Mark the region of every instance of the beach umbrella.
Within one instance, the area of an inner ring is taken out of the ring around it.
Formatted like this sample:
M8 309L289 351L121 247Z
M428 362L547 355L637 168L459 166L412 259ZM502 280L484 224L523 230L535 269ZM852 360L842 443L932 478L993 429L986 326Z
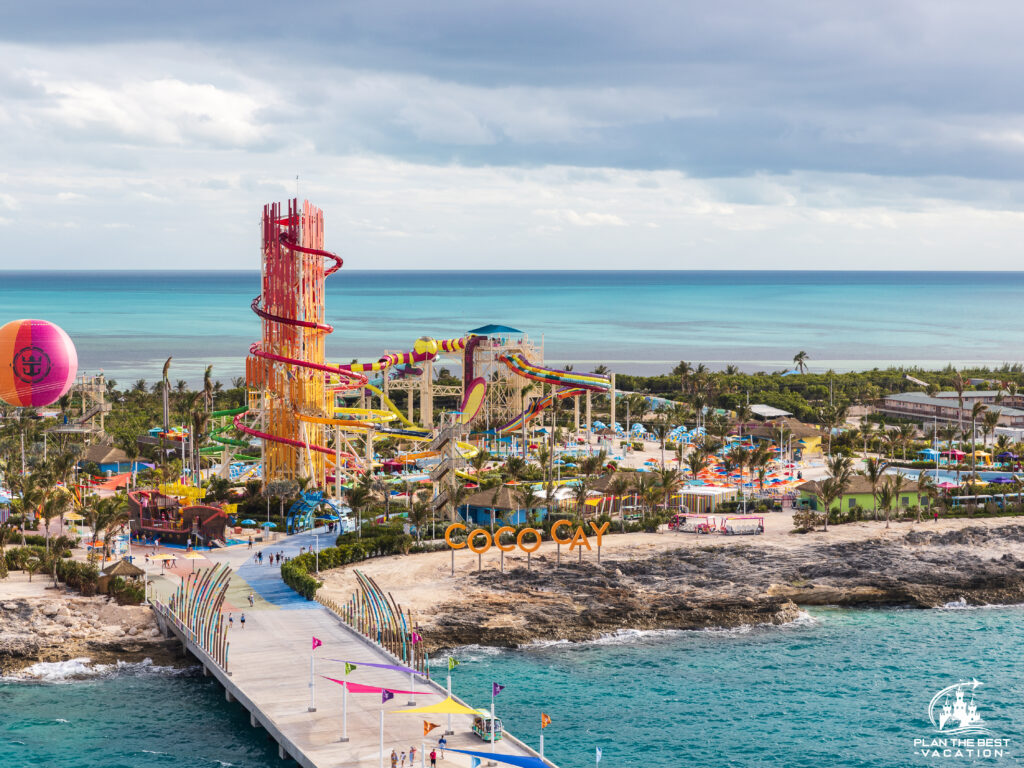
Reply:
M252 519L246 519L241 521L240 525L256 525L256 521Z
M68 512L63 515L63 520L74 521L81 521L85 519L81 514L71 511L73 512Z
M271 522L265 522L260 525L260 527L265 529L276 528L276 524Z
M184 559L188 559L193 561L192 566L192 572L196 571L195 570L195 565L194 561L200 559L208 559L207 557L197 552L193 551L188 551L183 556Z

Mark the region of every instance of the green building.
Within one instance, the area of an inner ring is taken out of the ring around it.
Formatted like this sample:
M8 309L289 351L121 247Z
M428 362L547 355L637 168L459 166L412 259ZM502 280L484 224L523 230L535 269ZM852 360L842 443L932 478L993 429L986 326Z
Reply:
M838 502L833 505L832 510L840 509L845 511L857 507L871 511L875 510L875 502L870 482L863 476L855 475L851 479L844 494ZM817 511L821 508L820 495L820 486L818 481L808 481L797 487L799 493L798 506ZM906 478L900 492L898 501L893 502L895 507L907 508L920 505L920 497L917 483ZM884 480L877 485L880 489Z

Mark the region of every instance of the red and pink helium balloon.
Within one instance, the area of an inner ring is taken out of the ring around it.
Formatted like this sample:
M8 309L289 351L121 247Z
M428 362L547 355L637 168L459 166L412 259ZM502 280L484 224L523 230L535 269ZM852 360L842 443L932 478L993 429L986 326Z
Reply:
M26 407L39 407L52 404L70 389L77 373L78 362L76 349L64 330L48 321L36 319L23 319L10 322L0 327L0 399L13 406Z

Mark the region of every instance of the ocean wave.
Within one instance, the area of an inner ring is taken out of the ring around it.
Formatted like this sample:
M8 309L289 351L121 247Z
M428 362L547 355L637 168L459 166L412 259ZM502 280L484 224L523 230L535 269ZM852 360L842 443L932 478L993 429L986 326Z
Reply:
M948 602L945 604L936 608L935 610L945 610L949 611L966 610L991 610L1020 609L1024 608L1024 604L989 604L973 605L968 603L965 597L962 597L957 600Z
M86 656L58 662L38 662L27 667L16 673L4 676L0 680L11 682L64 683L93 679L101 679L122 676L176 676L193 674L193 670L189 668L183 669L155 665L147 658L140 662L127 662L119 661L115 664L93 664L90 658Z
M745 624L734 627L710 627L699 629L654 629L648 630L625 628L589 640L573 641L565 639L539 639L518 646L516 650L536 651L563 646L579 647L599 645L624 645L659 639L686 635L694 632L726 636L746 635L755 630L795 629L819 625L820 620L806 611L799 611L797 617L791 621L778 624L767 623ZM471 644L455 648L452 653L460 662L481 660L508 652L511 649Z

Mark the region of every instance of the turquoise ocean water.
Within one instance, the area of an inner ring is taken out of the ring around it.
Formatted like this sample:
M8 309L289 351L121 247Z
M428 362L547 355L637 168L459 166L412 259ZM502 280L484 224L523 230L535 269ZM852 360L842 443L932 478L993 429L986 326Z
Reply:
M384 349L405 351L418 336L449 337L487 323L507 324L545 341L546 359L588 370L601 362L620 372L652 373L668 370L682 358L721 367L732 362L749 371L787 368L798 349L810 353L812 369L862 369L896 362L929 366L966 363L995 365L1024 358L1024 273L816 272L378 272L343 270L327 281L327 318L338 330L328 339L328 354L336 360L376 359ZM248 305L260 289L257 272L0 272L0 320L29 317L49 319L63 326L77 343L82 367L124 381L157 378L166 356L173 356L172 377L195 381L209 362L224 383L241 373L247 346L259 334L259 324Z
M588 644L557 644L515 651L460 649L454 690L480 707L488 704L491 681L508 686L497 698L498 713L509 729L536 746L541 711L553 718L546 732L546 754L564 768L594 766L595 746L603 749L601 768L664 766L718 766L722 768L891 768L895 766L1009 766L1024 763L1024 608L977 609L865 611L822 609L789 627L722 632L632 633ZM65 683L0 682L0 764L6 768L146 768L165 765L262 767L280 764L261 731L252 729L238 704L226 704L217 685L201 677L169 677L135 672L99 679ZM1001 758L927 758L915 753L914 739L935 737L926 712L931 697L943 687L974 677L982 683L976 694L979 713L994 737L1011 739Z

